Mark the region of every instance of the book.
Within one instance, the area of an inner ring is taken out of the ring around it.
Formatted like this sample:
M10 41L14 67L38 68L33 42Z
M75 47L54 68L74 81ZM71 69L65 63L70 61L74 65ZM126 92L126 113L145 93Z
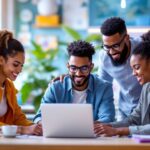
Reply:
M149 143L150 141L150 135L143 135L133 134L132 137L132 139L139 143Z

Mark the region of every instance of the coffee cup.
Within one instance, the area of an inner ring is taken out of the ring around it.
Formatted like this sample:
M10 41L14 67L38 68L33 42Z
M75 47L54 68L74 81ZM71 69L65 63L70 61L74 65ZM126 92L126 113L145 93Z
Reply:
M15 137L17 133L17 126L15 125L6 125L2 126L2 133L4 137Z

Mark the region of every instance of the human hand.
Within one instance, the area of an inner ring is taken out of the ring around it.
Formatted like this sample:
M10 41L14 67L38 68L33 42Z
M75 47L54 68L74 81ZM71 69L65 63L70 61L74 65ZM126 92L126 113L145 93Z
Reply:
M50 81L50 84L55 82L56 81L60 80L60 82L63 82L64 77L68 75L66 74L62 74L64 75L60 75L60 76L55 78Z
M20 130L20 134L25 134L34 135L38 135L38 136L42 135L42 124L40 123L36 124L34 124L30 126L23 126L19 127L22 128Z
M95 121L94 124L94 128L97 129L98 129L100 125L106 125L112 127L112 125L107 123L102 123L99 121Z
M97 121L95 122L94 123L94 131L97 137L98 136L102 136L100 135L107 136L113 136L117 134L117 129L112 127L110 124L107 124L101 123Z

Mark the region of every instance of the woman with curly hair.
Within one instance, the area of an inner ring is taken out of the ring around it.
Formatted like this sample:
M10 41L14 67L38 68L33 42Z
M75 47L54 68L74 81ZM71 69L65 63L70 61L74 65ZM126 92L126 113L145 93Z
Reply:
M0 33L0 126L7 125L17 125L18 127L18 133L23 134L34 134L38 135L37 128L39 131L40 126L36 124L34 124L26 118L25 114L21 111L21 109L17 103L17 100L16 95L17 91L12 81L16 80L17 76L21 73L23 65L24 65L25 58L25 54L24 49L21 43L17 40L13 38L13 34L10 32L6 30L1 30Z
M143 41L137 45L135 49L133 50L130 61L130 65L133 71L133 75L137 78L137 80L143 87L138 105L137 106L129 116L123 120L119 122L113 122L108 124L104 124L98 123L97 124L95 127L95 132L98 136L104 134L102 135L109 136L120 135L120 136L124 135L135 134L150 134L150 31L148 32L142 36Z

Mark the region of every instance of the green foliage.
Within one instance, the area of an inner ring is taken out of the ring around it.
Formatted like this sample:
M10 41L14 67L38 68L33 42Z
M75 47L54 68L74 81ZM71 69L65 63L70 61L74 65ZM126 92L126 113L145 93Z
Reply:
M27 72L27 79L23 84L23 85L21 89L21 94L22 102L25 103L29 100L31 99L32 103L34 106L36 110L37 110L41 101L42 96L43 96L48 84L50 81L52 77L52 73L58 69L52 64L54 60L58 53L58 49L48 50L43 50L41 46L36 43L32 41L33 49L29 51L29 55L30 57L27 61L27 63L25 67L25 71L23 72Z
M67 33L75 40L80 40L81 38L81 36L78 32L71 28L67 26L63 25L62 26L63 30Z
M62 27L66 34L67 33L69 35L73 42L74 41L79 40L83 40L88 42L92 42L96 45L95 48L96 50L100 49L100 45L102 40L101 36L99 35L101 34L89 34L85 37L84 37L77 31L67 26L63 25L62 26ZM67 42L61 42L63 45L68 44ZM99 46L97 46L98 44Z

